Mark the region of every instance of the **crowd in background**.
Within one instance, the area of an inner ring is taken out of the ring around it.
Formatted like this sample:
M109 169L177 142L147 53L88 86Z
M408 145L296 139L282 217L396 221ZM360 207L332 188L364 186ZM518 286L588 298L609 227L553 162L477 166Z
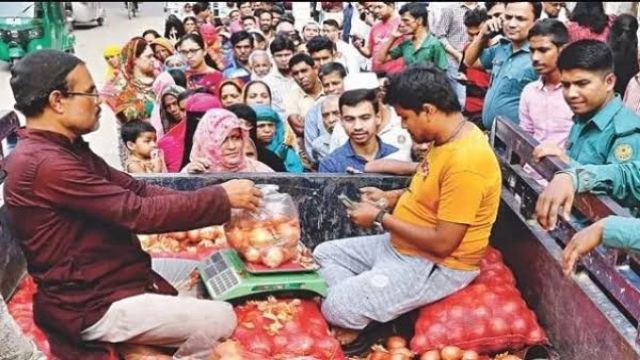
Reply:
M496 116L514 121L541 143L534 156L561 156L567 160L603 163L635 157L635 130L621 134L614 125L598 124L598 133L579 118L590 118L604 108L621 105L640 112L640 85L637 38L638 22L634 14L604 11L609 7L601 2L564 3L560 2L451 2L433 12L426 3L364 2L318 2L313 11L317 19L300 24L279 2L227 2L215 15L208 2L185 3L180 12L167 17L164 29L150 29L121 45L112 45L103 50L108 66L102 98L116 114L121 132L120 155L126 172L330 172L340 173L383 172L411 175L430 145L414 143L394 108L385 103L387 78L416 64L429 64L445 71L467 118L484 130L490 130ZM586 80L579 72L598 73L610 70L611 75ZM368 103L358 114L345 116L346 108ZM560 73L573 73L576 86L570 87ZM582 140L593 135L599 144L586 144ZM570 54L562 55L569 44L577 44ZM611 132L605 141L599 133Z

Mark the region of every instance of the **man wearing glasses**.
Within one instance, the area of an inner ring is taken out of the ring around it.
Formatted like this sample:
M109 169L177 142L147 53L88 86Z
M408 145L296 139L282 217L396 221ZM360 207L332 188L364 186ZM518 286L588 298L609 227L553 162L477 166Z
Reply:
M102 349L98 343L133 343L144 346L180 347L193 334L205 335L214 340L231 335L237 324L232 307L227 303L172 296L178 293L168 282L151 270L150 258L141 248L135 233L161 233L223 223L229 218L231 208L255 209L262 194L249 180L233 180L218 186L208 186L194 192L182 192L146 184L110 167L87 146L81 137L97 129L101 102L93 80L85 64L75 56L54 50L41 50L25 56L13 69L10 82L16 102L15 108L26 116L26 127L19 130L20 141L6 163L5 202L8 216L27 260L28 270L39 287L33 301L36 324L60 341L51 342L52 355L64 358L89 359ZM86 342L92 342L90 352Z

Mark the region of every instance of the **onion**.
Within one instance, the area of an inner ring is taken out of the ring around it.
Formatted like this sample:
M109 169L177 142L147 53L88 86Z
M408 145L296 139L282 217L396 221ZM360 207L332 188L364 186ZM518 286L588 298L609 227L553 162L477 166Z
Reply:
M477 352L470 350L466 350L462 355L462 360L479 360L479 355Z
M196 229L197 230L191 230L187 231L187 238L189 242L194 243L198 243L200 240L200 231Z
M245 258L248 262L256 263L260 261L260 251L253 247L250 247L245 250L243 254Z
M412 359L414 354L408 349L406 347L403 347L399 348L391 349L391 355L390 360L410 360Z
M185 240L187 237L187 232L181 231L177 232L174 232L168 235L171 237L179 241Z
M244 237L244 230L243 232L240 228L234 227L227 230L226 229L225 235L229 244L229 245L237 250L241 250L243 249Z
M252 230L249 234L249 243L253 246L257 248L261 249L270 245L274 242L273 236L268 230L263 227L257 227Z
M200 234L199 233L200 238L204 239L205 240L213 240L217 238L218 233L217 229L213 226L208 226L210 227L206 227L199 230Z
M453 346L446 346L441 350L441 354L442 360L461 360L463 354L461 349L457 347Z
M440 352L437 350L432 350L425 352L420 358L420 360L441 360Z
M284 254L281 248L277 247L273 247L268 249L262 257L263 264L271 268L275 268L279 266L283 263L284 259Z
M300 238L300 227L293 225L289 222L286 223L283 223L277 226L275 230L281 240L285 242L286 245L296 245Z
M392 336L387 339L386 343L386 347L390 350L402 348L406 348L407 342L405 339L399 336Z
M387 360L389 356L390 355L386 352L380 349L377 349L373 351L368 355L367 360Z

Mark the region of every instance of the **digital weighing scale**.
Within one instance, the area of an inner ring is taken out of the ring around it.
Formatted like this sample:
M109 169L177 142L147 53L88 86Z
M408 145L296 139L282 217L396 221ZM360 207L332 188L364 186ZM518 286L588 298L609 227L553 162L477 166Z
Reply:
M198 270L208 292L213 300L230 300L265 293L296 291L307 291L325 297L327 293L326 283L314 269L307 269L300 267L295 269L282 267L268 271L249 270L237 252L231 249L216 252L198 265Z

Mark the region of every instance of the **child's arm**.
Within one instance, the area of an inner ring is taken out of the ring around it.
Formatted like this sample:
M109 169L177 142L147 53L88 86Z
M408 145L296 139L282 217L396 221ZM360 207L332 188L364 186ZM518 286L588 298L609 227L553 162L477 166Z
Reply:
M137 162L130 162L126 165L126 169L125 170L129 173L146 173L144 166L141 163Z

